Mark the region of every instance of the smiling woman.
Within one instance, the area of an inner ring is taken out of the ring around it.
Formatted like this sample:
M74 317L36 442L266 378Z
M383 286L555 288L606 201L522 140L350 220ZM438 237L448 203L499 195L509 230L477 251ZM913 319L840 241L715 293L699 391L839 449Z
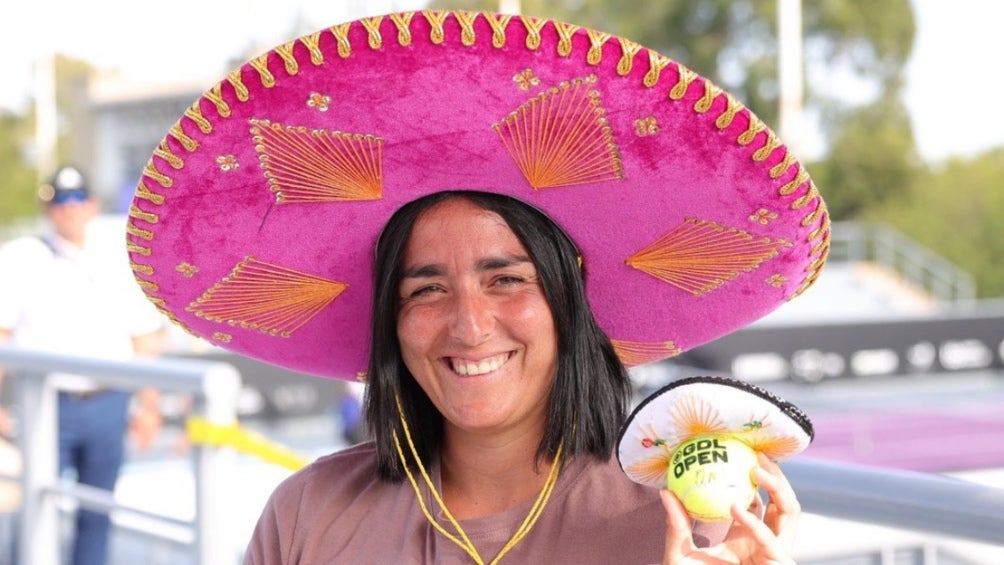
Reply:
M311 375L366 381L365 417L374 440L319 459L278 486L263 511L245 557L246 563L678 562L682 559L787 563L799 504L777 464L764 458L753 473L770 498L765 520L736 504L725 528L694 524L676 498L629 479L614 456L631 388L625 367L667 358L742 327L804 291L817 277L828 252L829 222L825 206L803 167L768 128L729 94L687 68L628 40L559 21L476 12L429 11L398 13L336 25L285 43L234 71L190 107L151 157L133 201L128 242L135 275L151 300L187 329L233 351Z

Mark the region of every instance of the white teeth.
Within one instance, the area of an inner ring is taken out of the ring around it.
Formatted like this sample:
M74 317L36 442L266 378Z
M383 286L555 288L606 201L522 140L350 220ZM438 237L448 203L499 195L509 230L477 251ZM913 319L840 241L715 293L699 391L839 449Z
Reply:
M508 357L508 355L500 355L485 359L478 362L472 362L456 359L450 359L452 369L460 375L471 376L481 375L495 371L502 366Z

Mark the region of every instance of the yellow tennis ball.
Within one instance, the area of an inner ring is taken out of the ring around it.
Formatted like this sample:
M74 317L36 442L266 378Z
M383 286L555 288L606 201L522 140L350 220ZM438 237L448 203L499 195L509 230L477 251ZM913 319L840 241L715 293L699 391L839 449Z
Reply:
M758 464L754 450L745 443L729 435L703 435L682 443L673 454L667 478L667 486L681 501L688 512L692 517L703 522L723 522L731 519L730 508L734 502L746 509L753 501L757 487L751 471Z

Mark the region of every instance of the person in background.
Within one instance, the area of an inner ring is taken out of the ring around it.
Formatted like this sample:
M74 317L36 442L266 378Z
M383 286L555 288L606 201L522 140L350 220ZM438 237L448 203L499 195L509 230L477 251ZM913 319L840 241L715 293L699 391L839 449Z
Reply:
M80 170L70 165L60 168L49 183L40 187L39 193L50 228L42 235L14 239L0 248L0 344L73 355L119 360L156 356L165 319L136 289L124 254L115 239L106 242L101 233L92 229L100 207ZM79 483L113 491L123 460L125 436L128 432L141 450L150 446L160 431L159 392L153 389L143 389L132 400L130 393L98 387L88 378L80 375L51 374L59 390L58 407L59 466L61 474L74 473ZM106 562L110 522L106 514L81 509L76 516L76 530L71 555L72 565L100 565ZM0 413L0 423L8 433L12 431L8 415Z

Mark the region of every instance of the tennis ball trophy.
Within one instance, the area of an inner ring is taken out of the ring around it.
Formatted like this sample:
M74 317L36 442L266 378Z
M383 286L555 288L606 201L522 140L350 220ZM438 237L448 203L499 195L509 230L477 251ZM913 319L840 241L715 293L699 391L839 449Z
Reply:
M790 457L807 448L813 437L812 423L798 408L761 388L736 379L709 376L688 378L673 382L642 401L627 420L619 439L618 458L622 469L633 481L659 488L667 488L676 495L692 518L709 523L730 521L732 504L747 508L754 502L757 489L753 473L759 451L776 462Z

